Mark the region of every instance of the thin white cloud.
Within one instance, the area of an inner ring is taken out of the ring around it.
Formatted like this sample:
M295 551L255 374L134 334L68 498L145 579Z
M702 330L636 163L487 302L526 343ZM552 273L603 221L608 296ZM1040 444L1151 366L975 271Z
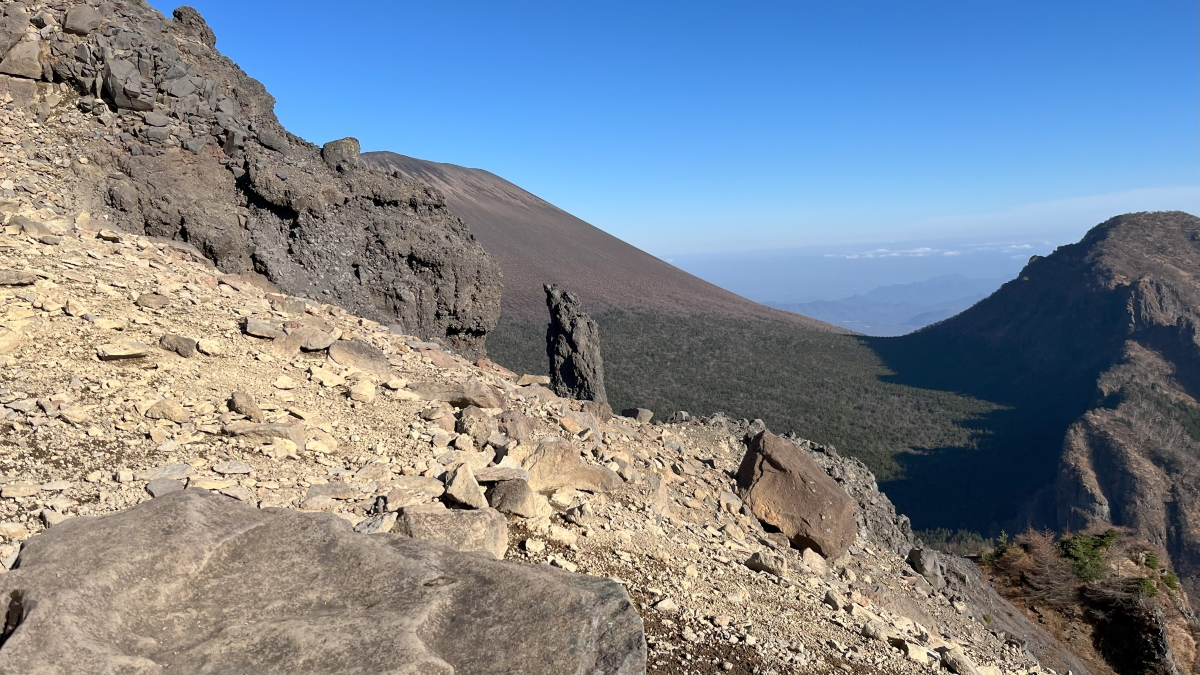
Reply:
M927 225L977 230L994 227L1013 232L1061 232L1065 230L1084 231L1118 214L1141 211L1162 210L1181 210L1200 214L1200 186L1169 186L1126 190L1110 193L1019 205L1002 211L926 218L922 222Z

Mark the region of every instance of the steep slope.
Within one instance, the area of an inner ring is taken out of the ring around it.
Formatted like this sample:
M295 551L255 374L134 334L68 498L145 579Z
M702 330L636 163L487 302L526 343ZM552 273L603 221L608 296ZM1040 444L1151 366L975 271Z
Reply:
M487 339L490 357L517 371L546 373L545 341L547 317L542 283L555 282L580 296L587 311L600 325L608 394L615 409L637 406L653 408L664 418L681 409L700 416L720 411L741 417L762 419L773 428L792 431L836 446L868 463L875 472L886 477L895 471L894 455L911 447L928 448L971 442L958 422L986 412L989 406L952 394L917 390L880 381L888 372L874 353L846 331L799 315L762 306L706 283L613 237L491 173L384 152L363 153L363 164L436 187L500 264L505 278L500 323Z
M979 421L985 431L979 450L950 449L913 458L907 464L909 480L889 485L890 493L920 527L932 525L986 527L1035 525L1075 530L1108 525L1128 526L1140 537L1167 550L1185 582L1193 586L1200 571L1200 500L1197 492L1200 427L1200 219L1181 211L1121 215L1094 228L1078 243L1062 247L1046 258L1033 257L1019 277L964 313L907 337L872 342L904 383L966 393L1007 406ZM945 511L946 504L956 504L957 516Z
M232 670L247 670L239 658L304 657L329 673L361 673L366 665L405 672L584 672L608 675L783 672L918 675L941 661L1007 673L1042 672L1040 664L1086 674L1054 640L991 593L983 610L956 589L935 590L904 561L912 535L862 464L804 440L791 441L856 501L855 550L832 560L791 548L739 507L734 476L753 426L718 417L681 424L649 424L626 418L596 419L582 402L563 398L484 361L481 366L330 304L270 293L215 269L194 246L109 230L87 213L48 213L23 193L1 202L6 220L0 236L0 570L5 580L0 610L21 626L0 648L0 671L102 671L115 664L197 673L219 653ZM612 623L577 611L560 616L562 582L605 588L623 617L635 609L641 620ZM395 564L390 575L379 573L374 553L409 550L434 566L449 565L462 550L498 575L482 589L458 565L439 575L422 564ZM222 523L255 524L266 518L314 524L290 535L230 536ZM64 189L62 178L14 161L0 170L17 183L35 175L52 193ZM205 505L202 528L187 512L166 527L150 515L182 502ZM96 562L78 576L60 571L78 559L69 544L81 540ZM1014 615L1002 635L986 624L993 603ZM83 615L105 622L98 630L61 630ZM21 113L0 110L0 125L29 130ZM312 616L342 642L311 638ZM587 625L580 635L549 644L570 622ZM403 625L378 649L380 631L399 614ZM596 659L596 632L620 659ZM514 486L524 501L503 503L498 485ZM555 601L514 606L550 588ZM559 453L551 471L537 463L550 449ZM237 584L207 584L213 575L237 576ZM43 130L57 136L69 128L53 120ZM529 596L504 591L513 582L533 590ZM275 650L281 634L300 643ZM122 524L110 542L95 535ZM521 661L552 649L557 658ZM442 659L425 668L424 651Z
M774 319L838 333L846 331L813 319L765 307L710 284L624 242L487 171L417 159L391 152L366 152L360 156L364 165L400 178L431 185L445 195L450 209L465 221L490 254L496 258L504 274L504 292L501 299L503 320L513 323L546 322L544 283L558 284L580 296L590 313L601 314L609 310L651 310L682 314L710 314L719 316Z
M291 293L332 302L426 338L440 337L469 354L483 354L483 339L499 318L499 269L460 220L449 212L442 197L424 185L357 169L358 143L350 139L320 149L285 131L273 113L274 100L261 85L215 49L216 37L193 8L179 8L172 22L141 2L90 4L59 0L42 4L1 2L0 48L8 52L0 63L0 85L15 105L36 114L38 121L61 120L73 131L59 139L34 137L19 149L27 160L64 174L64 191L50 208L82 207L125 231L179 239L195 245L223 271L262 277Z

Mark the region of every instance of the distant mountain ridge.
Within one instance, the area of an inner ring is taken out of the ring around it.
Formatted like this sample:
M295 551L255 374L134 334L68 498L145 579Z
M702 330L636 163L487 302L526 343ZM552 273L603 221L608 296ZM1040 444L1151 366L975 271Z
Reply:
M905 337L871 342L904 384L966 393L1007 407L978 421L986 432L979 449L934 451L906 461L909 479L886 486L891 497L918 522L955 526L983 522L1077 530L1114 525L1128 527L1146 540L1163 547L1190 588L1200 579L1200 350L1200 218L1183 212L1124 214L1095 227L1078 243L1064 246L1047 257L1034 257L1018 277L960 315ZM958 504L958 511L946 512L946 503ZM927 492L937 485L936 500Z
M960 274L939 275L924 282L883 286L866 293L834 301L823 300L800 303L786 303L766 302L769 306L813 317L853 331L875 336L896 336L906 334L924 326L946 319L968 308L1000 287L1006 279L972 279Z

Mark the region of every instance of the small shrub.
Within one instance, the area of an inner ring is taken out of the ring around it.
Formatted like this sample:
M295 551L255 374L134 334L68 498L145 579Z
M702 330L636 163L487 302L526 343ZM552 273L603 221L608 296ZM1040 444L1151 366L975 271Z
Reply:
M1145 577L1134 579L1133 586L1133 592L1144 597L1152 597L1156 596L1158 592L1157 583L1152 579Z
M1149 568L1153 570L1158 568L1158 560L1156 554L1149 552L1145 554L1145 565Z
M1171 590L1177 590L1179 586L1179 579L1176 573L1168 569L1163 575L1162 580Z
M1052 532L1027 531L1014 537L1007 546L1003 556L995 558L994 572L1010 586L1023 588L1025 597L1055 606L1066 606L1076 600L1079 583L1070 562L1063 557Z
M1009 535L1002 529L996 540L996 544L994 548L995 552L997 558L1002 557L1007 551L1009 547Z
M1070 537L1064 537L1059 543L1059 551L1061 556L1071 562L1076 576L1084 582L1092 582L1101 579L1104 575L1104 555L1107 549L1119 539L1119 533L1113 528L1101 535L1081 533Z

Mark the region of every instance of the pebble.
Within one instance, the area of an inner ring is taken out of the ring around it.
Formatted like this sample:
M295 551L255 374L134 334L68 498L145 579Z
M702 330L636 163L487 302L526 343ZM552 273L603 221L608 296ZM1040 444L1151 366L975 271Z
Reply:
M654 604L653 607L656 611L664 613L674 613L678 611L679 607L675 601L671 597L666 597Z

